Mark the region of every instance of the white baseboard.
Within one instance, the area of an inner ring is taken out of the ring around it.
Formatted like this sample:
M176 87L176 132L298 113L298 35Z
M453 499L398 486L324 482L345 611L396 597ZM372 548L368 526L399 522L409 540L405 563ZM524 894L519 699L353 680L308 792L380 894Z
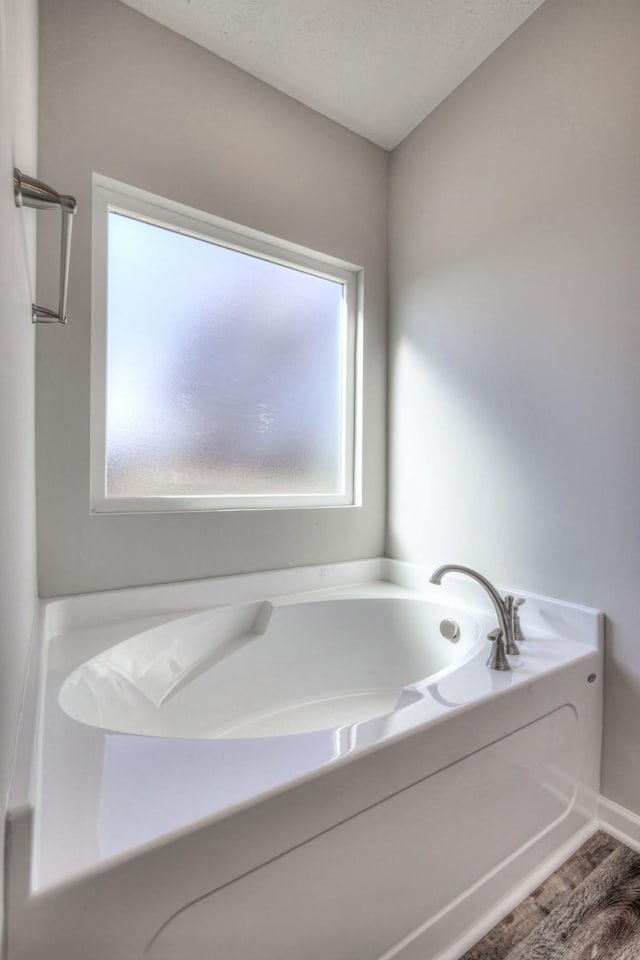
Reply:
M640 817L627 809L606 798L601 796L598 802L598 819L601 829L640 853Z

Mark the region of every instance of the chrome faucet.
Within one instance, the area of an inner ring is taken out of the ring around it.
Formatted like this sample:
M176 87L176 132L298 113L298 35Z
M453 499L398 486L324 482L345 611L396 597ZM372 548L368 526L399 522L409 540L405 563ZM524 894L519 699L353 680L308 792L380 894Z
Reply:
M492 643L492 650L487 662L488 666L492 669L504 671L512 669L505 655L513 656L520 654L515 637L516 624L521 636L519 624L518 608L524 600L516 600L510 595L503 599L495 588L484 576L470 568L454 564L446 564L437 568L431 576L429 582L439 585L446 574L452 572L462 573L479 583L484 588L491 598L498 620L498 628L489 633L488 638Z

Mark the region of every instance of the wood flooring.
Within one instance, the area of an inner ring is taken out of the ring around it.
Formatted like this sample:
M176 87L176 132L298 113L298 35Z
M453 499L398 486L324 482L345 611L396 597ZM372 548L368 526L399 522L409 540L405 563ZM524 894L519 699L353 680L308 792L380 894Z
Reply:
M602 832L598 832L564 864L484 938L465 954L461 960L640 960L640 855Z

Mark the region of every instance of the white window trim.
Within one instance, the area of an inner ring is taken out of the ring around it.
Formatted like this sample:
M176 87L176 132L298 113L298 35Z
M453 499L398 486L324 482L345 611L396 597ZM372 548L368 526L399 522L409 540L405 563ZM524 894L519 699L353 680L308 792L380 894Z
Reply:
M362 318L363 272L360 267L265 234L94 173L92 215L92 270L90 500L92 513L134 513L218 510L250 510L361 506L362 500L361 456L362 452ZM344 284L347 315L342 347L346 359L343 368L343 397L341 493L321 495L218 495L194 496L106 497L107 328L108 252L108 216L110 212L133 215L143 221L260 257Z

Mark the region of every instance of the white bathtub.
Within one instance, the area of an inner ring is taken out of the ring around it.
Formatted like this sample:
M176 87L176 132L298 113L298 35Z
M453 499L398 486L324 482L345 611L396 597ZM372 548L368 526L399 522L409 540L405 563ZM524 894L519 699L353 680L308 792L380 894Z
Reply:
M18 749L21 773L13 787L9 828L8 960L59 960L89 955L94 960L198 960L208 954L219 960L377 960L454 958L595 829L601 714L601 618L595 611L530 596L522 616L528 636L510 674L487 670L485 632L494 625L490 607L477 584L452 580L441 587L426 585L428 572L382 560L71 598L44 605L41 668L30 673L30 695L38 704L36 725L22 724ZM443 618L459 623L460 639L448 641L438 629Z

